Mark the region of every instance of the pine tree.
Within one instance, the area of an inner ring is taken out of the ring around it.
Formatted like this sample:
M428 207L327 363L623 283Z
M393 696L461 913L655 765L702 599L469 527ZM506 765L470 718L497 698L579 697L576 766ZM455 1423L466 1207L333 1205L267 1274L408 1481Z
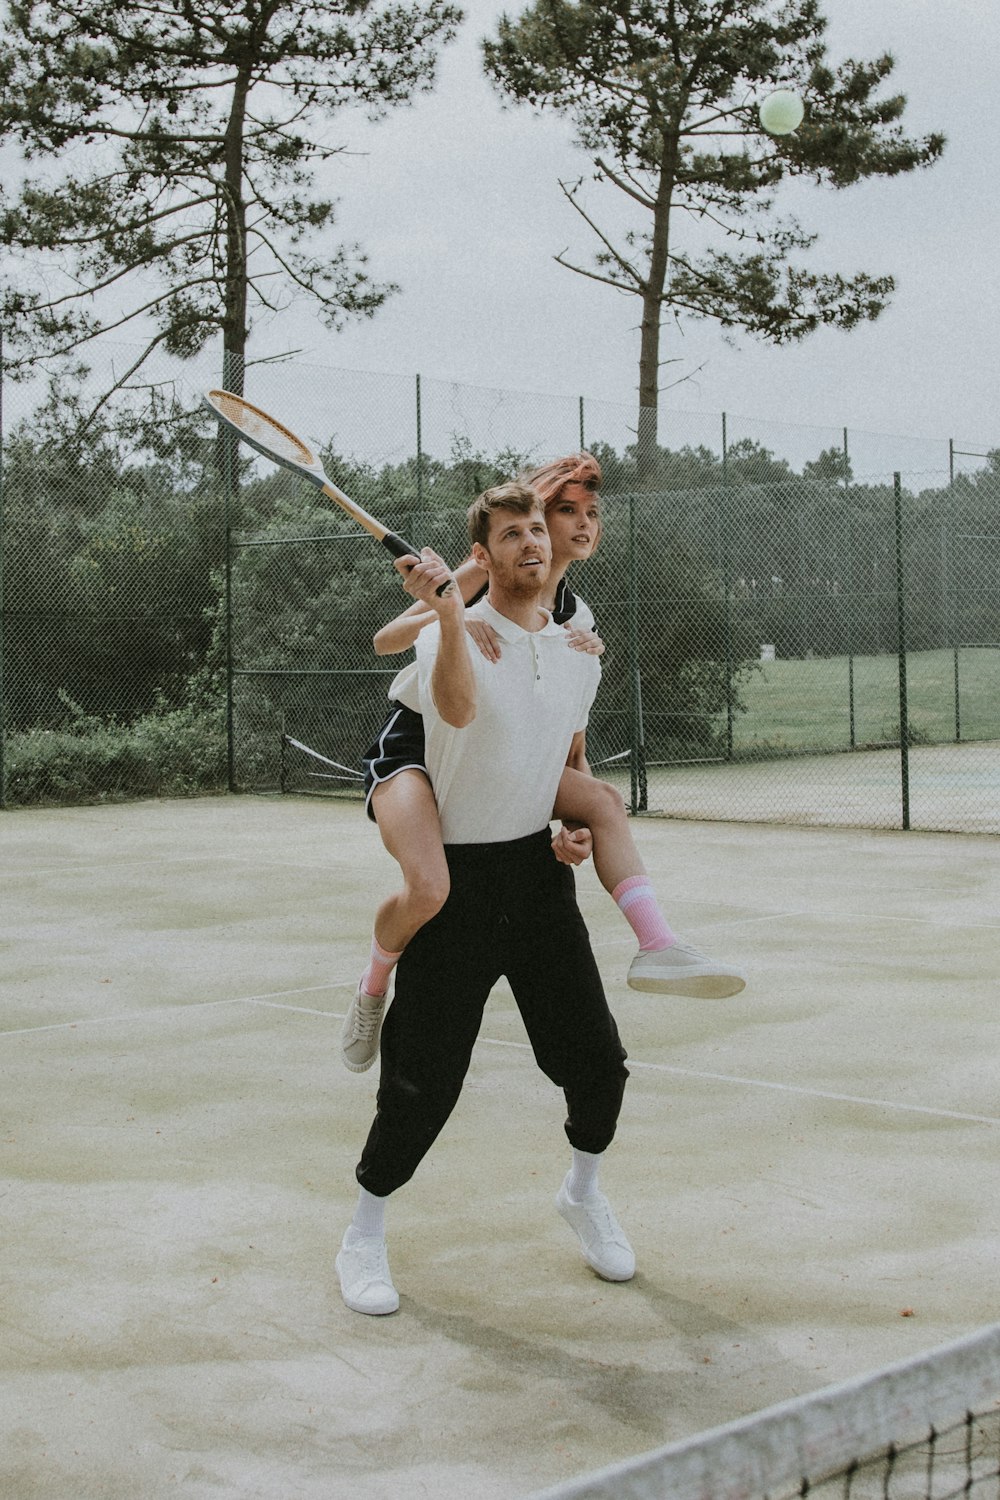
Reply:
M891 275L831 274L810 270L795 256L816 241L794 218L777 216L774 194L785 179L801 178L840 190L871 176L889 177L928 165L941 156L943 136L908 139L900 127L906 98L879 92L895 66L891 55L830 65L823 39L826 23L816 0L536 0L516 18L504 17L483 45L485 70L504 96L542 111L553 110L574 122L577 144L593 159L595 181L618 189L645 228L618 232L604 229L583 193L583 180L559 186L600 244L591 268L555 256L560 265L641 299L638 432L640 472L648 480L655 466L662 327L665 317L708 319L779 344L799 339L825 324L847 329L881 314L895 286ZM777 87L797 90L806 104L805 121L793 135L772 138L760 128L758 101Z
M330 135L330 116L350 104L377 118L433 83L437 45L451 39L462 12L444 0L379 4L370 0L19 0L10 0L5 52L0 57L0 141L20 150L26 177L19 191L0 190L0 242L9 252L0 294L8 373L25 372L42 358L75 355L100 334L138 325L145 347L120 384L159 346L184 358L222 334L225 367L240 390L249 328L260 315L277 313L295 297L310 298L324 323L335 330L352 317L370 317L396 287L373 281L359 245L329 243L337 204L314 193L315 172L344 149Z

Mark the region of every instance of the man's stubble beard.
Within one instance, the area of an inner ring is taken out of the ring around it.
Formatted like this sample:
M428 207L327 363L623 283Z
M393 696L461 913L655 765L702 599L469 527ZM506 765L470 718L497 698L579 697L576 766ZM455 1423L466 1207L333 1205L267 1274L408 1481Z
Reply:
M494 580L509 597L526 600L537 598L543 589L551 570L551 562L541 564L539 568L526 570L517 565L501 570L494 566Z

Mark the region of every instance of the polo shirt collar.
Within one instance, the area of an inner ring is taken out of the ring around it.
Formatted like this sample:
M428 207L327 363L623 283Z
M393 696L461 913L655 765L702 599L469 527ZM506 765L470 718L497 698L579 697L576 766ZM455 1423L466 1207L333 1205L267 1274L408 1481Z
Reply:
M536 635L551 636L564 634L562 627L555 622L552 612L542 606L538 606L542 614L546 616L546 623L539 632L528 632L504 615L494 609L487 599L483 599L476 606L476 617L482 619L491 626L502 640L513 642L527 636Z

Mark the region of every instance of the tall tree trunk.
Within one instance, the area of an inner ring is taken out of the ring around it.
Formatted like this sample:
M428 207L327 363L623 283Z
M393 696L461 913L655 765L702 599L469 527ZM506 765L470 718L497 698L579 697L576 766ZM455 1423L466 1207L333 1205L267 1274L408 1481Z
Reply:
M235 82L231 109L226 131L224 150L225 232L225 307L223 325L224 368L232 390L242 395L244 387L245 352L247 339L247 287L246 208L243 185L245 114L250 80L241 73Z
M245 116L249 84L245 75L238 74L225 135L223 160L224 170L225 278L224 289L222 385L239 396L244 393L245 352L247 337L246 205L243 190L243 172ZM216 443L216 468L225 485L228 507L235 498L239 486L238 465L238 439L220 423Z
M639 378L639 405L637 431L637 477L641 487L652 486L657 468L660 343L663 297L669 262L669 229L674 181L673 153L667 147L661 168L654 213L648 274L643 285Z
M651 487L656 469L658 441L658 383L661 306L658 297L649 290L643 293L639 374L639 403L637 429L637 478L641 487Z

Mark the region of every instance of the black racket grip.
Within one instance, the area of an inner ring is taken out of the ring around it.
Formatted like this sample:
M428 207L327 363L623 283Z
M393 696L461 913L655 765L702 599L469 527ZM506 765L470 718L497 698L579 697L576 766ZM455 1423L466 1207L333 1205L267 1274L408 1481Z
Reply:
M417 561L421 560L419 550L394 533L387 531L382 538L383 544L392 555L398 558L405 558L411 556ZM438 597L449 595L454 591L454 580L448 580L435 591Z

